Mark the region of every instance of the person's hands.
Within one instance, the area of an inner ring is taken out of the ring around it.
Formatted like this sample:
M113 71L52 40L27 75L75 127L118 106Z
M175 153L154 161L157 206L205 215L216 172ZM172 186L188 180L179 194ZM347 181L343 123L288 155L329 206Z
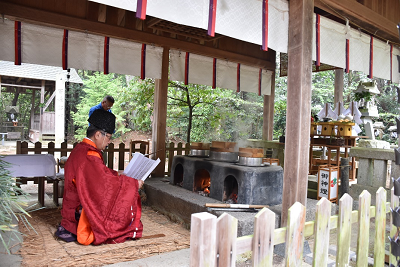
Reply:
M144 183L144 181L142 180L138 180L139 189L140 187L141 189Z

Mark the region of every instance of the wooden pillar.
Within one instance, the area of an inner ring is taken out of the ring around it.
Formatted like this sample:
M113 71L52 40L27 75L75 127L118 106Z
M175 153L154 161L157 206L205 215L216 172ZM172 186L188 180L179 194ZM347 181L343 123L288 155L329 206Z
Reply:
M40 141L42 141L43 127L43 107L44 106L40 105L40 109L39 124L40 137ZM40 104L44 103L45 85L45 80L42 80L41 83L41 89L40 100Z
M153 158L160 158L161 162L153 172L152 175L156 177L164 177L165 169L165 153L166 155L165 146L166 129L167 109L168 80L169 58L169 50L168 46L163 48L162 64L162 68L161 79L155 79L154 102L153 120L152 139L152 148Z
M32 89L32 96L31 103L30 120L30 126L28 130L29 132L29 130L34 128L34 118L35 102L35 91L36 93L35 89ZM40 129L35 129L38 130Z
M64 142L66 133L65 132L65 89L66 75L63 73L59 73L56 77L56 86L55 91L56 89L55 100L55 144L60 147L60 144Z
M336 103L340 101L343 102L343 97L344 79L344 70L342 69L335 69L335 81L334 100L334 105L336 105ZM336 109L336 106L335 107Z
M274 109L275 87L275 71L273 71L271 79L271 94L269 95L264 95L264 100L263 121L263 135L262 139L265 140L269 140L269 141L273 140L273 130L274 122L273 124L274 114Z
M281 219L282 226L286 226L287 220L288 210L296 201L306 206L307 192L309 151L310 135L311 98L312 52L313 9L314 7L314 0L294 0L289 2L289 25L288 48L288 82L287 105L285 152L284 160L285 164L284 172L282 214Z

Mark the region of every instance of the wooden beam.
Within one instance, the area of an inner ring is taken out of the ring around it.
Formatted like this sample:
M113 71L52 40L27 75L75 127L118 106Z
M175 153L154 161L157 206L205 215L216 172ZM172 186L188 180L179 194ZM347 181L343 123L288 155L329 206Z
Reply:
M122 9L118 9L118 12L117 25L120 26L124 27L125 25L125 15L126 11Z
M343 102L343 98L344 82L344 70L342 69L335 69L335 78L334 83L335 81L334 87L335 85L334 92L334 103L336 109L336 103L340 101L341 102Z
M40 101L41 104L44 103L45 86L45 80L42 80L41 92Z
M155 82L153 121L152 144L153 153L155 159L160 158L160 163L153 172L152 175L155 177L164 177L165 171L165 156L166 158L165 144L167 113L167 106L168 82L169 52L169 48L165 47L163 49L161 79L156 79Z
M257 57L246 55L247 50L233 51L228 51L189 42L182 40L174 39L167 37L155 35L151 33L106 24L95 21L63 15L12 3L6 2L0 2L0 7L1 13L10 18L33 23L42 23L51 26L101 35L138 42L173 48L201 55L223 59L255 67L259 67L269 70L275 70L275 57L271 61Z
M271 94L269 95L264 95L264 99L263 120L263 135L262 139L264 140L273 141L274 112L275 90L275 72L272 73L271 82Z
M20 87L32 89L40 89L43 87L39 86L34 86L22 85L12 84L2 83L2 86L7 87Z
M399 35L397 30L396 23L390 20L369 8L368 7L353 0L315 0L314 3L315 7L317 7L333 15L342 19L344 17L349 19L350 22L357 24L366 30L370 31L371 34L393 42L399 43ZM342 16L342 17L338 16L338 12ZM400 10L396 11L400 13Z
M98 21L104 23L106 21L107 13L107 6L102 4L100 4L99 7L98 17Z
M290 29L288 39L288 76L287 107L285 145L283 191L281 221L281 226L286 226L289 208L297 201L306 206L307 193L309 153L311 101L312 68L311 64L312 60L313 3L313 0L298 0L289 2L289 27Z

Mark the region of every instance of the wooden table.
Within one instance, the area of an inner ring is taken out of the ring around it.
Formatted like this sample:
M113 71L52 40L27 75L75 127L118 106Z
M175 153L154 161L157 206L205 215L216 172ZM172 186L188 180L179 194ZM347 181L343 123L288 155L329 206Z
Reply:
M346 158L348 157L349 149L356 146L356 138L364 138L359 136L343 136L344 141L344 145L331 145L327 143L331 136L323 135L310 135L310 144L309 167L309 172L311 175L314 171L313 166L317 165L321 165L325 164L329 166L340 166L340 149L344 147L344 155ZM313 159L313 146L318 146L327 149L327 160L319 160ZM350 167L351 167L349 180L351 181L355 180L355 176L356 172L355 169L356 165L354 156L349 163ZM332 159L332 150L336 150L336 155L337 155L335 160Z
M38 179L38 200L41 205L44 206L45 182L46 177L55 177L56 173L55 170L56 162L53 155L49 154L19 154L17 155L9 155L0 157L2 160L11 163L10 167L7 167L13 177L20 179L29 178L33 177Z

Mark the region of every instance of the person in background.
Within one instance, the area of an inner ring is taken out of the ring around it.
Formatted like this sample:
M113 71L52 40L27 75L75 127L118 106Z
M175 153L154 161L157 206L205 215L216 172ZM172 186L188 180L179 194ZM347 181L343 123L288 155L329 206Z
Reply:
M92 115L95 110L103 110L112 113L111 109L114 103L115 102L113 97L107 94L99 104L94 106L90 108L89 113L89 117ZM108 159L107 152L103 151L102 154L105 165L106 164L108 163ZM90 123L89 121L89 125L90 127ZM115 134L115 131L114 132Z
M109 112L112 113L111 109L114 103L115 102L113 97L109 95L106 95L101 102L97 105L90 108L89 113L89 118L93 113L94 111L100 109L104 109L104 110ZM90 126L90 123L89 124Z
M144 182L124 175L119 175L118 172L105 166L103 162L101 151L110 143L115 127L115 115L102 109L94 111L88 120L91 124L87 130L87 136L72 151L65 165L65 174L63 202L61 211L62 219L60 224L57 228L55 235L67 242L76 241L84 245L96 245L108 243L121 243L129 239L133 239L142 237L143 226L141 220L141 201L138 190Z

